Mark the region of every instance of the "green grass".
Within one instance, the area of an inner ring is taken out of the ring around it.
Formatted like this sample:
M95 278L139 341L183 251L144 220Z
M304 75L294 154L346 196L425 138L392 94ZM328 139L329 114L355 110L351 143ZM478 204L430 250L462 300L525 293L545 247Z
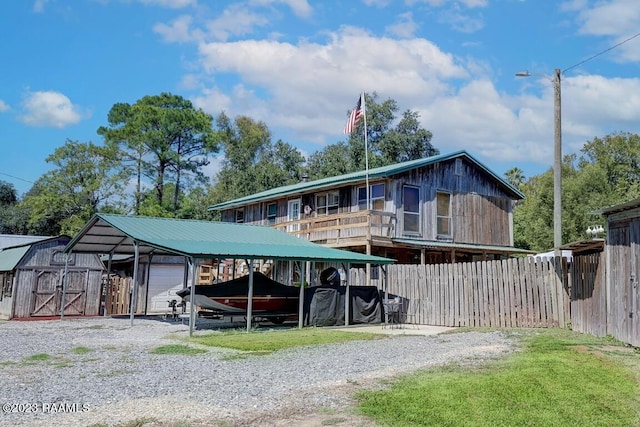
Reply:
M52 357L51 355L44 353L40 353L25 357L24 360L26 362L34 362L47 361L51 359Z
M71 349L71 352L78 355L83 355L92 352L92 349L87 347L79 346L80 347L75 347Z
M343 342L355 340L367 340L385 338L378 334L354 332L347 332L329 329L313 328L304 328L302 329L272 330L248 333L239 331L229 331L192 337L190 341L203 345L227 348L263 354L293 347Z
M185 345L179 344L171 344L167 345L164 345L156 348L151 351L152 354L167 355L193 355L197 354L206 353L206 350Z
M626 358L630 363L624 364L603 353L603 349L615 352L616 347L624 354L625 347L610 340L575 334L565 330L545 330L523 338L523 350L507 358L481 366L451 366L403 377L385 390L365 391L357 393L361 412L384 426L626 426L640 425L640 377L637 373L640 355L626 351Z

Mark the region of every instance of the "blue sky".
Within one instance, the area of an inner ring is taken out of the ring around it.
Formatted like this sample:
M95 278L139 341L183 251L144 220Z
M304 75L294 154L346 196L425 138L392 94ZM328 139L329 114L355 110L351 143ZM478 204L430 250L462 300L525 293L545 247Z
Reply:
M96 128L107 123L108 110L117 102L134 103L143 96L171 92L186 97L210 114L247 115L268 125L275 140L280 139L299 148L306 155L345 138L341 129L360 92L377 92L381 100L395 98L401 111L409 109L419 112L423 127L433 132L433 143L443 154L463 148L500 175L513 166L521 168L528 177L544 172L553 164L553 85L550 79L554 69L568 70L562 74L562 106L563 154L578 152L585 142L617 131L640 133L640 37L634 38L611 50L605 50L639 33L640 3L636 0L403 0L355 0L349 1L271 0L217 1L193 0L26 0L0 2L0 15L2 64L0 71L0 179L12 183L21 195L51 166L44 159L67 140L102 143ZM533 76L518 79L514 73L527 69ZM208 172L214 173L218 161L213 161Z

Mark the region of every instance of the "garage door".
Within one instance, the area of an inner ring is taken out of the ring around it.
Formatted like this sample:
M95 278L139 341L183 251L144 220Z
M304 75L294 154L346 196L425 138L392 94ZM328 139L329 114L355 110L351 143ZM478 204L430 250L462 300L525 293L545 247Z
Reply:
M149 288L147 306L147 314L164 314L172 311L168 302L174 299L180 302L181 298L175 293L183 288L184 270L184 264L168 265L164 265L152 264L149 277Z

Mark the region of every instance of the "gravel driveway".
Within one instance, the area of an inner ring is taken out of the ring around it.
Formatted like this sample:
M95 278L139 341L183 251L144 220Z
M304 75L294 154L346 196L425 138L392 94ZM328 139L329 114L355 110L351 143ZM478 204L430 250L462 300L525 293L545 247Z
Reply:
M128 319L88 318L47 321L0 322L0 401L2 405L1 426L61 426L116 425L144 418L157 420L160 425L250 425L249 420L263 419L270 414L311 412L320 408L339 408L345 405L345 394L337 391L346 386L369 383L401 373L462 360L480 361L501 356L514 350L517 343L500 332L470 332L428 336L390 336L385 339L295 348L261 356L238 357L235 350L211 348L205 353L192 356L150 354L152 348L171 343L182 343L180 339L188 336L188 326L179 323L137 318L132 328Z

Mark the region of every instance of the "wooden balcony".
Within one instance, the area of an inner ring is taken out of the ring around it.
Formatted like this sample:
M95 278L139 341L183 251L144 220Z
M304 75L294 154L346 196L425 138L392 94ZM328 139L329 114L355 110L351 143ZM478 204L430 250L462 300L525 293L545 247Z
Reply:
M273 226L274 228L313 242L338 247L364 245L368 243L375 242L382 245L391 244L391 238L395 236L396 220L395 214L379 211L367 210L350 213L344 213L303 219L295 221L282 222Z

